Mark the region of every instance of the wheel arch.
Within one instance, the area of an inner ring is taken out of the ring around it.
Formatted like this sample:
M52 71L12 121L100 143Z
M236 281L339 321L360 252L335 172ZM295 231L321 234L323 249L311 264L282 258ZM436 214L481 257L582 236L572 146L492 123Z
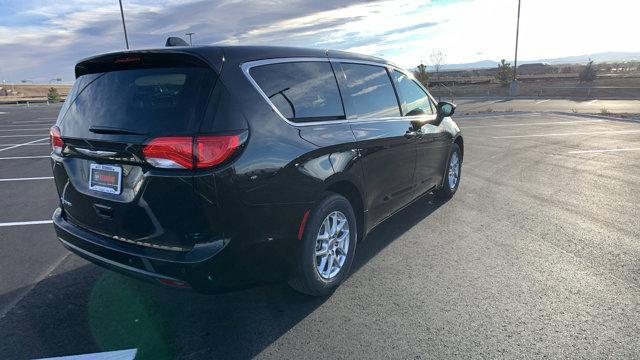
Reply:
M352 205L356 219L357 225L358 242L364 238L365 221L364 200L362 192L359 188L353 181L345 179L338 179L330 183L325 187L325 191L337 193L345 197Z
M464 158L464 144L463 137L460 135L459 135L454 139L454 143L458 145L460 149L461 162Z

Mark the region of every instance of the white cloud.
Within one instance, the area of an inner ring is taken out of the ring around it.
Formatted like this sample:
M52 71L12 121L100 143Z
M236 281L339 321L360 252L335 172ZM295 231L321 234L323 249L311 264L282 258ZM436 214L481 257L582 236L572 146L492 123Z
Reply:
M197 32L193 40L200 44L255 44L305 46L346 50L384 57L403 66L413 66L423 60L426 64L433 49L444 50L448 64L513 57L517 0L478 0L430 1L388 0L380 1L326 0L322 1L280 0L241 1L237 0L197 1L178 1L124 0L130 42L134 48L161 46L167 36L181 35L189 31ZM124 46L118 3L99 1L69 1L53 4L39 0L27 0L12 7L20 9L10 14L0 11L0 34L0 54L5 54L0 63L5 79L8 73L19 79L27 78L44 80L64 74L65 79L71 79L74 63L80 58L98 53L120 49ZM630 0L610 0L606 2L571 0L522 0L520 59L539 59L608 51L640 51L640 45L637 41L636 14L640 13L640 3Z

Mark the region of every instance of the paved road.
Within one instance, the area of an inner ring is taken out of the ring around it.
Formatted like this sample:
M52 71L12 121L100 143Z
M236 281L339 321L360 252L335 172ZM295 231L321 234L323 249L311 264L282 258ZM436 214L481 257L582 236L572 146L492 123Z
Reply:
M4 315L0 320L0 352L2 359L18 359L137 348L142 359L269 358L496 358L550 357L595 358L638 358L640 329L640 206L640 123L541 113L515 114L459 118L467 142L461 187L455 198L443 203L427 196L377 228L358 248L352 275L332 296L320 300L299 295L282 284L216 296L203 296L175 291L140 283L99 268L65 252L56 242L50 225L0 226L0 305ZM0 223L48 219L57 200L50 180L0 181ZM0 178L50 176L46 159L0 160ZM20 110L0 108L0 131L17 127L11 125L55 116L55 108ZM47 146L30 145L0 152L0 157L47 155ZM3 138L2 143L18 143L41 138L46 132L33 129L34 136Z
M550 99L546 98L528 99L478 98L455 98L454 101L458 106L458 114L494 111L494 112L515 111L529 111L536 112L545 111L589 113L601 113L603 109L612 113L627 113L640 114L640 100L600 100L596 99L582 100ZM444 97L441 100L451 100Z

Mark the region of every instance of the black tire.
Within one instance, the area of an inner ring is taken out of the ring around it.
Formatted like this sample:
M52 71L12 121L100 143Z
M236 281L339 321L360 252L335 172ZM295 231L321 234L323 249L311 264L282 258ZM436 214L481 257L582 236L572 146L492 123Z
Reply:
M336 193L327 192L310 213L305 226L297 262L289 279L289 285L297 291L313 296L325 296L331 294L348 276L355 252L357 240L357 225L352 206L346 198ZM344 263L337 274L330 279L326 279L321 276L316 266L316 241L322 224L326 217L335 211L341 212L347 220L349 228L349 243Z
M441 187L435 192L437 196L444 199L448 199L452 197L456 193L460 183L462 172L462 158L459 146L453 142L449 156L447 159L446 168L443 179ZM455 153L457 154L458 162L458 176L454 186L451 186L448 176L450 170L451 160Z

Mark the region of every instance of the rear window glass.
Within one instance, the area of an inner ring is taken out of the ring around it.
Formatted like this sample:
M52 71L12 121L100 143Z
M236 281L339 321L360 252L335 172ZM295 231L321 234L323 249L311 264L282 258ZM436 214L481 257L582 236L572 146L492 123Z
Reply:
M400 117L400 112L393 85L385 67L357 64L342 63L342 67L346 77L346 83L350 97L355 107L358 118L373 118Z
M285 118L294 121L320 121L346 119L337 83L331 65L327 62L288 62L257 66L250 69L250 74L272 103Z
M86 130L91 127L103 127L119 129L153 135L158 134L186 134L194 131L203 116L211 89L215 81L215 76L212 70L201 67L177 67L175 68L157 68L116 71L83 75L78 78L71 93L76 96L66 104L67 109L61 120L61 124L68 130L67 134L72 135L74 129Z

